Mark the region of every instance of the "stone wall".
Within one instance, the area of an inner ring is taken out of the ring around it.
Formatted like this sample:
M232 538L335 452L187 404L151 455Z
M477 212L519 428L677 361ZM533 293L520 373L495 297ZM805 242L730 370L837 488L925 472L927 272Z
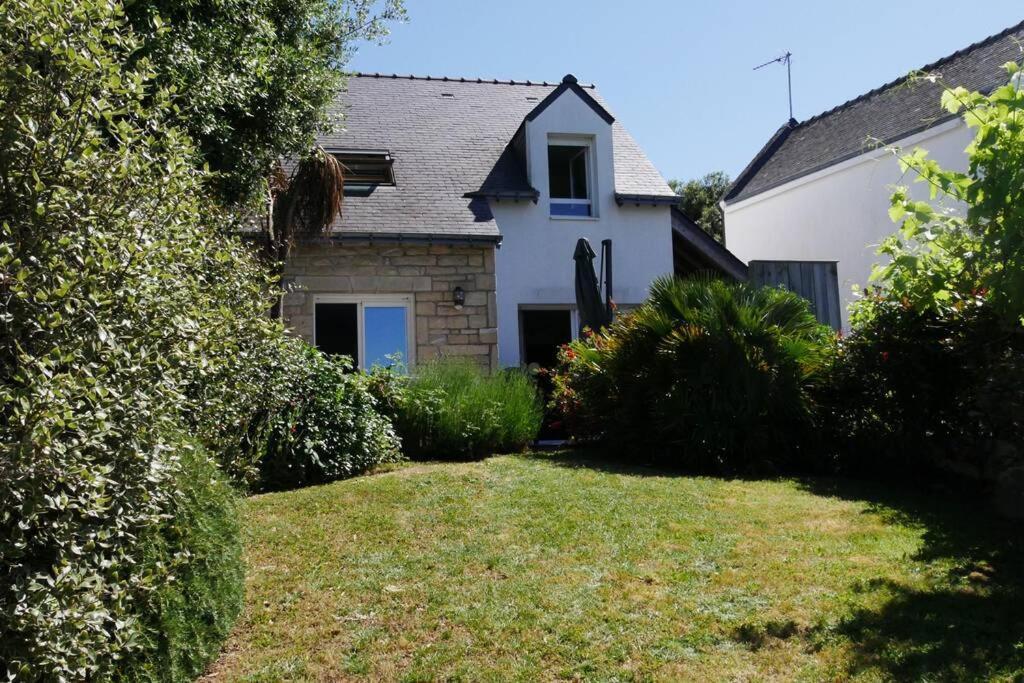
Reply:
M414 296L414 338L416 361L421 362L443 355L471 357L488 369L497 369L497 345L494 254L494 245L439 245L384 243L341 243L324 240L295 246L285 270L285 277L293 282L296 290L286 295L284 310L286 324L303 338L312 341L315 296L319 294L400 294ZM465 290L465 305L458 311L453 305L453 291L457 286Z

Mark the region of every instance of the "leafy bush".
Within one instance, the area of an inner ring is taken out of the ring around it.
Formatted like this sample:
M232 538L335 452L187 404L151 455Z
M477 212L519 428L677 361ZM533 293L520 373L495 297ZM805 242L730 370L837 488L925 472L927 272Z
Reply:
M840 343L838 359L819 397L824 411L825 441L845 469L874 476L918 476L952 472L997 485L997 498L1015 499L1020 514L1024 461L1020 448L1024 377L1024 224L1024 177L1020 172L1024 158L1024 129L1019 122L1024 106L1024 77L1018 64L1006 63L1009 83L988 93L969 92L963 88L944 88L941 104L951 113L960 113L976 135L966 150L969 162L966 172L945 170L921 148L898 157L903 170L913 172L929 189L931 202L915 200L906 186L895 189L889 213L900 229L881 243L879 253L887 258L872 275L880 287L853 310L853 334ZM920 77L942 81L939 73Z
M144 630L142 650L123 665L119 677L127 681L193 681L216 656L242 606L244 579L236 493L219 472L214 462L199 448L183 450L175 481L176 496L160 527L143 540L142 562L157 574L163 562L174 579L157 583L141 600L140 611Z
M186 638L173 617L152 622L144 612L163 597L153 590L176 582L193 597L208 565L222 567L227 581L234 571L222 552L234 543L228 529L195 518L202 531L173 526L172 514L188 514L190 494L179 489L193 476L186 453L196 437L204 444L216 444L218 424L252 408L247 399L259 389L234 380L254 378L265 340L278 339L282 330L265 315L270 300L264 270L230 234L227 218L203 196L204 174L195 168L192 145L173 125L169 94L153 87L145 59L128 66L139 45L125 26L120 4L101 0L14 0L0 4L0 201L0 659L7 674L30 680L98 680L112 677L125 662L162 656L149 649L177 641L168 655L182 671L205 659L228 614L227 607L196 602L189 608L217 626ZM179 635L158 629L179 627Z
M879 280L894 301L906 301L916 309L938 312L974 291L987 290L992 308L1019 323L1024 322L1024 190L1020 169L1024 166L1024 127L1020 122L1024 112L1024 73L1017 62L1004 64L1009 82L987 93L969 92L966 88L945 86L940 103L951 114L961 113L966 126L976 133L966 151L969 163L966 171L944 169L921 148L898 157L903 171L912 171L929 190L932 203L915 200L907 187L898 187L891 198L890 216L901 225L899 231L883 241L878 251L887 257L885 264L876 268L873 278ZM941 82L942 74L925 74L920 77ZM967 211L950 211L950 206L965 206Z
M265 414L259 428L264 431L264 447L257 450L261 489L278 489L325 482L354 475L383 463L401 459L400 443L390 421L376 410L377 402L367 387L367 377L352 371L349 359L328 357L303 342L293 339L286 343L270 384L280 403Z
M650 298L638 309L616 321L608 330L573 342L562 351L555 377L555 403L564 415L567 428L579 440L597 440L630 453L662 457L690 469L731 472L776 469L792 464L814 424L814 406L810 389L821 378L829 360L831 331L817 322L804 299L786 291L701 278L683 280L664 276L652 285Z
M983 293L976 293L954 306L919 311L909 304L875 296L860 306L854 317L854 332L839 343L837 360L819 394L826 448L830 448L844 470L874 476L915 476L935 474L944 468L983 477L988 469L1002 470L1024 462L991 463L990 455L1008 451L997 444L1018 445L1024 435L1024 329L1000 317Z
M510 369L489 376L470 360L451 358L418 365L412 377L403 379L386 370L377 370L370 380L379 400L393 415L406 454L411 457L472 458L494 453L519 451L535 438L540 428L543 410L536 387L524 373Z

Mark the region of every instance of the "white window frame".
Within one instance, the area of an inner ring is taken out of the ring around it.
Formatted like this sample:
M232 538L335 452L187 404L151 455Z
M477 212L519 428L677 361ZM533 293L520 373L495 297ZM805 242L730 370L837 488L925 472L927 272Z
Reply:
M415 338L414 299L413 295L379 294L359 294L353 295L331 294L314 295L313 316L313 345L316 346L316 305L322 303L357 304L357 329L359 356L355 361L360 370L367 371L365 353L365 308L368 304L372 307L401 307L405 309L406 315L406 344L408 357L402 360L410 370L415 365Z
M548 183L549 218L556 220L596 220L598 216L597 203L595 199L597 195L597 188L595 168L594 140L593 136L587 136L563 134L548 134L547 147L548 158L544 160L550 168L549 156L551 146L576 146L585 148L586 183L588 199L577 199L555 198L550 196L550 177ZM568 205L574 204L590 206L590 214L585 216L571 215L553 215L550 207L555 204Z

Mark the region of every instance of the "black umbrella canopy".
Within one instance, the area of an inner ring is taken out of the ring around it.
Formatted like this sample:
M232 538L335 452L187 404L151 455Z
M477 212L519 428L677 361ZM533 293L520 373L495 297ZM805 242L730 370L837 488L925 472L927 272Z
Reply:
M593 261L596 255L586 238L580 238L577 242L573 258L575 262L575 287L576 301L580 322L580 335L585 327L596 331L610 323L608 309L602 299L597 277L594 267Z

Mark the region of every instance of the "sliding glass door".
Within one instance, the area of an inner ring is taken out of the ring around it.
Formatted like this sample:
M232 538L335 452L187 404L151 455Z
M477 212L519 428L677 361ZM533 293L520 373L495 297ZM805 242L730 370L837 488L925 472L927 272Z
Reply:
M411 363L412 297L376 296L345 296L321 295L316 298L314 320L314 344L326 354L341 354L350 356L360 369L368 370L376 366L398 366L407 367Z

